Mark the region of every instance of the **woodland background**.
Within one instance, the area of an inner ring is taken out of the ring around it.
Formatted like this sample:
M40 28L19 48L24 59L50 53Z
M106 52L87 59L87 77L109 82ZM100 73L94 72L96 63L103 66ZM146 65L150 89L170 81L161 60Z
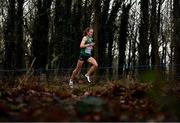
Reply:
M33 1L29 0L0 0L0 67L2 75L11 73L10 76L25 73L30 67L34 70L34 74L59 72L60 74L60 71L69 75L75 66L79 56L79 45L82 38L82 33L85 28L91 26L94 28L94 41L96 44L94 55L99 64L98 76L102 75L108 77L109 79L126 77L128 75L137 76L148 71L159 72L164 79L173 80L179 78L180 70L180 54L179 56L180 48L180 33L179 29L180 23L180 4L178 0L96 0L37 0Z
M0 121L51 121L79 121L140 121L147 121L151 122L158 121L180 121L180 85L179 81L180 77L180 0L0 0ZM83 75L89 67L89 64L84 64L81 75L74 82L74 88L70 89L68 84L70 75L75 67L79 56L79 47L84 29L90 26L94 28L94 42L96 43L93 54L100 66L92 78L93 83L87 83Z

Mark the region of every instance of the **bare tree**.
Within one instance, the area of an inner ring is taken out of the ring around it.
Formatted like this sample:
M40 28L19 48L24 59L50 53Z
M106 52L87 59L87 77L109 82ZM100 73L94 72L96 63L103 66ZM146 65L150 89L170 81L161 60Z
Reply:
M106 29L108 33L108 37L107 35L108 39L108 61L109 73L110 77L112 77L113 71L112 66L113 56L112 51L113 47L114 37L115 31L117 28L115 25L117 16L117 12L118 13L122 3L125 1L123 0L114 0L114 3L113 3L111 12L107 21L107 27Z
M17 69L21 69L25 68L25 49L23 48L25 48L24 44L25 46L24 39L23 26L24 22L23 17L23 10L24 0L17 0L17 14L16 25L17 23L16 28L16 67Z
M120 29L119 38L119 58L118 73L119 75L123 75L123 71L125 63L126 63L125 61L126 59L125 54L127 41L128 35L128 28L129 12L131 7L131 3L126 5L125 4L123 5L121 19Z
M34 68L37 69L42 70L44 71L46 67L47 63L48 53L48 47L49 41L48 37L49 31L49 19L48 17L52 0L38 0L37 3L37 12L35 16L33 27L32 38L32 49L33 59L36 58L36 60L34 64Z
M140 13L140 17L141 21L140 19L139 35L139 45L138 49L139 55L139 73L143 72L143 71L148 69L146 67L150 66L149 65L149 42L148 38L149 26L149 0L141 0L140 11L141 11Z
M151 6L151 10L150 25L150 40L152 49L151 50L151 59L152 69L157 70L158 70L160 65L160 61L158 49L159 49L158 38L158 34L157 19L157 9L156 11L157 6L157 2L156 0L152 0Z
M174 32L173 39L175 46L175 55L174 53L175 59L175 75L176 79L178 79L179 81L180 76L179 78L180 74L180 42L179 44L180 40L180 1L178 0L174 0L173 3L174 1L173 8L174 8L173 11L174 27Z
M99 49L100 45L99 46L99 41L100 35L99 37L100 33L101 23L100 24L101 14L101 0L96 0L94 3L94 14L95 12L94 19L94 26L93 24L95 33L94 36L94 41L96 45L95 50L95 57L98 62L99 60L99 51L100 53ZM99 79L97 77L96 75L96 79Z
M14 69L15 67L15 42L16 44L15 39L15 23L16 17L15 4L15 0L9 0L8 3L9 3L8 8L8 14L6 20L6 22L4 27L4 31L5 47L5 53L4 68L7 69Z

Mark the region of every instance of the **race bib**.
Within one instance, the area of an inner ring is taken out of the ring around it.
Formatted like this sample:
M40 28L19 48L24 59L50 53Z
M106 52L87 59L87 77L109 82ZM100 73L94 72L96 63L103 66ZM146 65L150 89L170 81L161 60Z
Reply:
M86 47L85 52L85 53L90 54L91 54L92 48L92 46L88 47Z

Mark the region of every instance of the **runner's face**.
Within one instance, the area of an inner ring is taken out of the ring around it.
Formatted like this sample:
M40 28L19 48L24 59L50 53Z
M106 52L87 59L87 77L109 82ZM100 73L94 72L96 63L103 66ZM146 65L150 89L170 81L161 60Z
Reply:
M88 33L88 36L91 37L93 36L93 29L90 29Z

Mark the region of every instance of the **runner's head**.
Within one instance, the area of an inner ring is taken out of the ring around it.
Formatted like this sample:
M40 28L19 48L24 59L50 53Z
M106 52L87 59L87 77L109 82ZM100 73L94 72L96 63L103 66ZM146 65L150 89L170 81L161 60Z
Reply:
M89 27L88 27L84 30L83 35L84 36L92 37L93 35L93 28Z

